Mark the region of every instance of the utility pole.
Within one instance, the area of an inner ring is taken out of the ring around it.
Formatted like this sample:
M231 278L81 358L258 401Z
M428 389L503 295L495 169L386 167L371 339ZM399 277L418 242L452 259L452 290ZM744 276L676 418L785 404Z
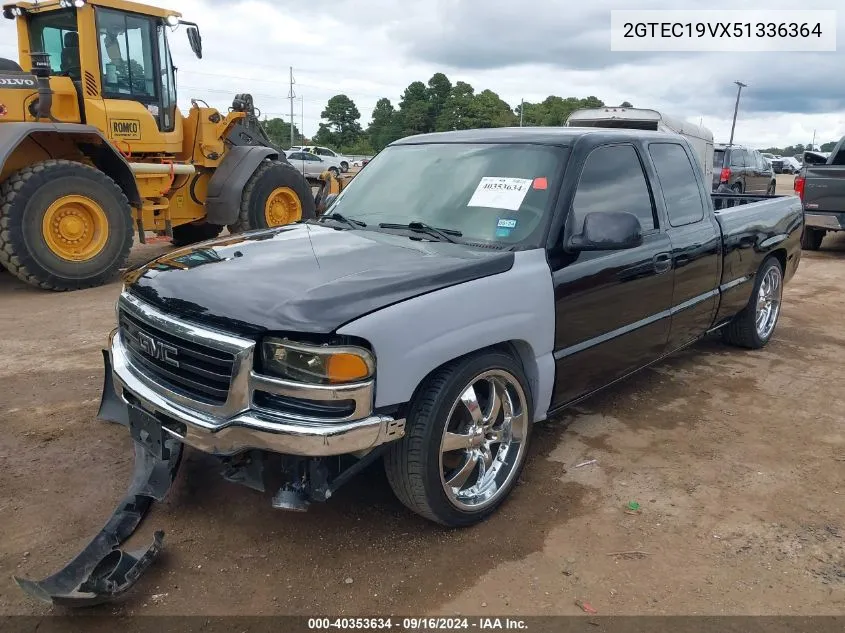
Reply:
M520 112L520 127L523 127L524 113L524 99L521 99Z
M814 129L813 134L813 139L811 145L811 151L815 151L815 143L816 133L816 129Z
M294 130L294 100L296 96L293 88L294 84L293 70L291 65L290 69L289 79L290 83L289 92L288 98L290 99L290 124L291 146L295 145Z
M732 125L729 143L729 146L733 144L734 133L740 98L742 88L748 86L739 81L734 82L738 87L738 89L734 112Z
M300 134L302 138L302 144L306 143L305 142L304 129L304 97L302 96L300 97L301 105L301 121Z

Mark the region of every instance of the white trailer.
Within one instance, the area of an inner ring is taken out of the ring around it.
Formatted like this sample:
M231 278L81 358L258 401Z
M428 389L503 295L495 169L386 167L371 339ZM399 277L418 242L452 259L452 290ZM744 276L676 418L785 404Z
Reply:
M706 127L650 109L615 107L602 107L576 110L568 118L565 125L572 127L624 128L660 131L682 135L687 139L694 151L705 176L705 182L712 182L714 153L713 133Z

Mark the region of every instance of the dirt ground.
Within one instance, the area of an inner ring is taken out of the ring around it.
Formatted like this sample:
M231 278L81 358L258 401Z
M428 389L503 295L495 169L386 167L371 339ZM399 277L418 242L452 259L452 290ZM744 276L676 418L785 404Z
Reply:
M169 499L154 509L131 544L147 544L155 528L166 530L165 552L122 603L93 610L103 614L299 614L304 615L579 614L575 600L587 601L602 614L845 614L845 423L843 419L845 371L845 234L827 238L819 253L805 253L798 274L786 289L781 320L771 345L757 353L733 349L710 339L586 402L568 414L537 427L529 462L513 496L489 522L464 531L441 530L405 510L392 496L382 471L373 467L330 500L302 515L274 511L266 495L223 481L212 459L189 450ZM11 582L13 574L39 579L61 567L97 531L125 490L131 466L130 441L124 428L94 420L101 386L101 347L113 323L118 284L63 295L31 289L4 273L0 274L0 582L0 614L62 613L30 600ZM151 244L133 251L137 263L169 247ZM624 512L630 500L640 503L640 513Z

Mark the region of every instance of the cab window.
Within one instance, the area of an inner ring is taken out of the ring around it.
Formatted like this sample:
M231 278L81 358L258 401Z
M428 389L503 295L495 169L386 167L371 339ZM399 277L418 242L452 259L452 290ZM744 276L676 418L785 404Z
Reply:
M175 123L175 112L177 104L177 98L175 84L175 75L166 34L166 26L160 23L157 27L158 33L158 47L160 58L160 83L159 87L162 97L162 109L160 119L160 129L166 132L173 131Z
M135 99L147 103L156 101L157 87L153 49L153 24L150 18L99 8L97 14L98 38L99 42L103 90L106 97Z
M575 233L581 233L586 213L615 212L619 211L631 213L639 219L643 231L647 232L657 227L651 195L640 159L633 146L624 144L599 147L593 150L586 159L575 193L572 205L573 226Z
M696 171L683 147L679 144L667 143L654 143L649 145L648 151L653 161L666 206L670 226L677 227L691 224L704 219L704 208L699 188Z
M30 49L34 52L47 52L49 56L52 73L56 75L65 74L78 81L81 77L80 70L79 47L75 9L63 9L37 14L33 14L29 17Z

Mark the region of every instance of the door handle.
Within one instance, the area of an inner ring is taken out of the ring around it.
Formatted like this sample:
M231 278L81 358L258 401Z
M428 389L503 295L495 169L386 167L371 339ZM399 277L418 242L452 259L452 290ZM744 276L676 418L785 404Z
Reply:
M656 254L653 258L653 268L658 274L666 272L670 270L672 266L671 254L665 252Z

